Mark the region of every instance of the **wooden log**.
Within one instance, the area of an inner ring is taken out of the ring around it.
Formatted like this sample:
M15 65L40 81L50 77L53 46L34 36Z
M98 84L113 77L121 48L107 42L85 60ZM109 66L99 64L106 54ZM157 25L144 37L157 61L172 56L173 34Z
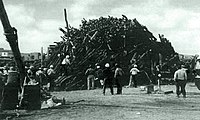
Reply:
M66 83L66 86L72 86L70 85L76 86L74 83L78 83L77 84L77 88L85 87L85 85L79 85L78 81L84 84L85 80L81 79L84 75L84 70L89 65L87 64L99 63L103 64L110 61L111 55L115 56L116 62L121 62L124 67L125 71L127 71L131 59L134 58L141 70L145 70L147 72L144 74L148 79L152 79L152 73L150 72L149 57L148 51L151 49L151 63L159 62L157 58L156 59L158 53L162 54L166 54L163 59L167 56L174 52L170 47L165 48L167 49L161 50L166 47L160 47L158 43L156 42L154 37L151 32L149 32L147 28L139 23L136 19L134 20L127 20L128 18L123 16L123 22L119 19L111 17L107 18L101 18L93 20L86 21L86 20L83 21L83 25L81 25L81 29L76 30L70 27L70 37L73 38L76 49L74 50L74 54L76 57L72 63L73 69L74 71L69 74L73 76L71 78L67 78L67 76L63 77L64 78L58 80L56 84ZM57 47L61 50L56 52L56 53L52 55L50 63L55 65L57 70L59 68L59 62L64 58L60 57L56 57L58 53L65 53L67 45L61 42ZM66 31L63 31L64 36L62 37L67 41ZM169 53L164 52L169 50ZM72 89L71 87L67 89ZM126 51L126 54L123 52ZM76 31L76 33L72 32ZM153 64L151 67L153 68Z
M18 42L17 31L14 27L11 27L6 11L4 7L3 1L1 0L0 1L0 17L3 27L5 35L13 53L15 60L16 63L20 73L20 82L21 80L20 84L22 85L25 77L25 67L21 57L20 51L18 46Z

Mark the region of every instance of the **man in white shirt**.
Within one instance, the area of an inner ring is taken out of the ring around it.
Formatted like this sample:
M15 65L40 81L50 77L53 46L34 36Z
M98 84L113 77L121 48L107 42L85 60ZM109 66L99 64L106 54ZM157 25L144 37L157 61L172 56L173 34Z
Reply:
M136 78L135 78L138 73L139 72L141 72L137 69L137 65L134 65L134 66L130 71L131 74L130 77L129 85L127 86L132 87L133 84L136 89L137 87L137 82Z
M70 62L70 57L71 56L67 55L66 56L63 60L61 64L61 73L64 73L64 75L68 75L68 70L71 63Z
M48 79L50 84L49 89L51 91L55 90L54 89L54 81L56 72L55 72L53 68L55 67L52 65L50 65L50 69L47 70Z
M184 67L186 66L182 65L181 64L181 68L177 70L174 74L174 79L176 83L176 93L178 98L179 96L182 92L182 94L185 99L186 95L186 91L185 88L187 81L187 76L186 69ZM181 87L181 92L180 90Z

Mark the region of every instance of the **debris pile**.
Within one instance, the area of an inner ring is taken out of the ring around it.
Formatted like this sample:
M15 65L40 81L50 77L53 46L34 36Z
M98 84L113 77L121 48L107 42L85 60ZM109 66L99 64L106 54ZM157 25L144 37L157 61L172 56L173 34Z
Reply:
M59 30L63 32L62 41L58 42L48 60L47 61L47 66L54 65L57 73L58 77L55 81L56 85L61 89L65 90L82 89L86 89L86 79L84 75L85 71L90 64L95 66L96 62L102 66L107 62L110 62L112 67L116 63L120 64L125 72L124 79L124 85L128 84L129 78L129 71L132 64L137 64L139 69L146 72L140 74L140 84L149 84L150 80L154 83L155 82L154 78L155 78L154 72L156 64L160 64L162 68L168 70L174 62L170 63L170 61L178 61L177 57L178 57L171 44L163 35L159 35L160 41L157 40L153 35L147 28L147 27L142 25L135 19L129 19L124 15L122 15L122 18L117 18L109 16L107 17L101 17L98 19L87 20L83 19L79 29L71 27L67 28L60 28ZM62 62L66 55L70 56L70 61L71 63L67 70L67 74L63 75L60 66Z

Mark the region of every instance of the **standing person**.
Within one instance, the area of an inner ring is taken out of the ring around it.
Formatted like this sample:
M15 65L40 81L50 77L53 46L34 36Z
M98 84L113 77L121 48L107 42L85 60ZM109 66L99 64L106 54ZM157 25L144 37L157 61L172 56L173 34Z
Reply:
M47 86L48 81L47 77L44 72L42 67L40 67L38 71L36 73L37 79L39 79L40 85L42 87Z
M4 85L3 78L3 69L0 69L0 102L2 99L2 93L5 83Z
M115 70L114 77L116 81L117 89L117 94L122 94L122 77L124 73L121 67L117 64L115 64L116 69Z
M135 63L134 67L130 70L131 75L130 76L129 87L135 86L133 87L137 88L137 82L136 77L138 73L139 72L141 72L137 69L137 65Z
M16 105L18 104L18 94L20 91L20 79L19 74L16 70L15 67L10 67L10 70L8 72L8 78L6 83L4 87L2 97L3 95L2 102L2 106L1 106L3 110L9 110L16 109Z
M176 83L176 93L178 98L181 93L182 93L183 97L186 98L186 92L185 88L187 81L187 74L184 67L186 66L182 65L181 64L181 68L177 70L174 74L174 79ZM181 87L181 92L180 90Z
M103 71L100 66L101 65L97 65L96 68L95 75L96 79L94 80L98 80L102 89L103 86Z
M50 69L47 70L48 79L50 84L49 90L52 91L54 90L54 84L55 72L53 68L54 68L53 65L50 65Z
M35 67L31 65L27 71L28 78L29 77L33 79L35 79L36 75L36 71Z
M87 88L88 90L93 89L94 89L94 85L95 75L95 71L92 67L92 65L89 65L89 67L86 71L85 74L87 77Z
M155 74L157 79L158 91L161 91L161 73L160 68L161 68L159 64L157 64L155 68Z
M36 71L35 67L31 65L27 72L27 77L25 78L24 85L28 84L29 85L34 85L39 84L39 79L36 79Z
M68 74L68 69L71 63L70 62L70 56L68 55L66 55L61 64L61 73L65 73L63 74L66 75Z
M8 68L9 67L5 66L3 68L3 82L6 83L7 82L8 74Z
M107 86L109 86L111 94L113 95L113 75L112 71L110 67L110 64L108 63L105 64L105 69L103 71L104 78L103 93L105 96L105 91Z
M36 72L36 78L38 82L39 80L39 83L42 87L41 82L42 84L42 75L43 73L42 68L39 68Z

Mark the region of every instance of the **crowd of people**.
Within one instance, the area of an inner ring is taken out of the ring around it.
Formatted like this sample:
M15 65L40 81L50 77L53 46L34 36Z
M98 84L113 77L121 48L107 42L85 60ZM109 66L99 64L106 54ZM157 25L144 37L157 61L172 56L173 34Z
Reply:
M56 97L51 95L50 92L54 90L55 85L54 83L55 79L55 75L54 66L52 65L51 64L49 68L45 68L41 67L37 69L34 66L26 67L26 73L24 81L20 81L20 75L16 68L17 67L12 66L9 68L5 66L4 68L0 70L0 91L1 95L0 96L1 106L0 106L2 110L7 109L18 109L16 108L23 109L40 109L42 106L42 102L47 107L51 107L63 104L65 102L65 98L61 99L59 99ZM23 83L21 86L21 82Z
M26 106L29 101L28 99L32 99L31 96L27 97L28 94L32 94L34 98L38 98L38 105L41 109L41 101L45 101L47 108L60 105L65 103L65 99L59 99L56 97L51 95L49 91L54 91L55 84L54 84L56 72L54 70L54 66L50 64L49 68L45 68L41 67L37 69L34 66L26 67L26 75L22 85L21 86L20 75L16 68L12 66L8 69L8 67L3 67L5 68L0 70L0 93L1 109L13 109L17 107L22 107ZM107 94L106 93L106 88L109 87L110 89L110 93L114 96L114 91L113 86L116 85L117 89L116 94L122 94L122 90L124 78L125 73L119 63L110 63L112 62L101 65L97 63L93 66L90 64L84 74L87 76L87 90L93 90L97 86L101 86L103 95ZM186 92L185 88L187 81L188 77L188 73L186 67L182 64L174 73L174 79L176 87L176 93L178 98L182 94L185 99L186 97ZM133 87L137 88L138 87L136 76L142 71L138 69L136 64L133 64L129 71L130 78L129 82L128 87ZM159 72L159 66L157 66L157 77L159 81L161 77L161 72ZM197 70L196 73L197 79L199 79L199 74Z
M105 91L108 86L112 95L114 94L113 88L116 84L117 90L116 94L122 94L122 90L123 82L125 77L123 77L125 73L124 72L120 66L120 65L116 63L114 67L111 67L110 63L107 63L103 66L105 67L102 67L98 64L95 65L95 68L92 68L92 65L89 65L88 69L86 70L85 74L87 77L87 89L90 90L95 88L95 83L97 84L99 83L100 84L102 89L103 89L103 95L105 95ZM184 99L185 97L186 99L186 90L185 88L188 81L188 77L189 71L185 65L183 64L177 66L179 67L171 74L175 74L174 75L173 79L176 87L176 94L178 98L179 98L182 93ZM142 72L138 69L136 64L133 64L129 72L130 78L129 83L127 87L133 87L137 88L138 86L136 76ZM156 68L156 73L158 85L158 90L162 91L161 90L160 83L161 81L162 75L159 65L157 65ZM199 68L195 68L195 70L191 73L195 76L195 83L198 88L199 86L199 85L196 81L198 81L200 75ZM200 59L197 59L197 64L200 60ZM98 80L98 82L95 82L95 80ZM198 65L195 66L198 67Z
M94 84L100 84L100 85L103 90L103 94L105 95L105 91L108 86L112 95L114 94L113 87L115 84L117 88L117 90L116 94L122 94L122 89L124 76L124 72L121 66L117 63L115 63L115 65L111 67L111 65L110 63L106 63L104 67L102 67L98 64L95 64L95 68L92 67L92 65L89 65L88 69L86 70L85 74L87 77L87 89L90 90L95 88L95 86L99 86ZM130 79L128 87L137 87L137 83L136 76L140 71L138 69L136 64L132 66L134 67L130 69ZM94 82L97 80L99 82Z

